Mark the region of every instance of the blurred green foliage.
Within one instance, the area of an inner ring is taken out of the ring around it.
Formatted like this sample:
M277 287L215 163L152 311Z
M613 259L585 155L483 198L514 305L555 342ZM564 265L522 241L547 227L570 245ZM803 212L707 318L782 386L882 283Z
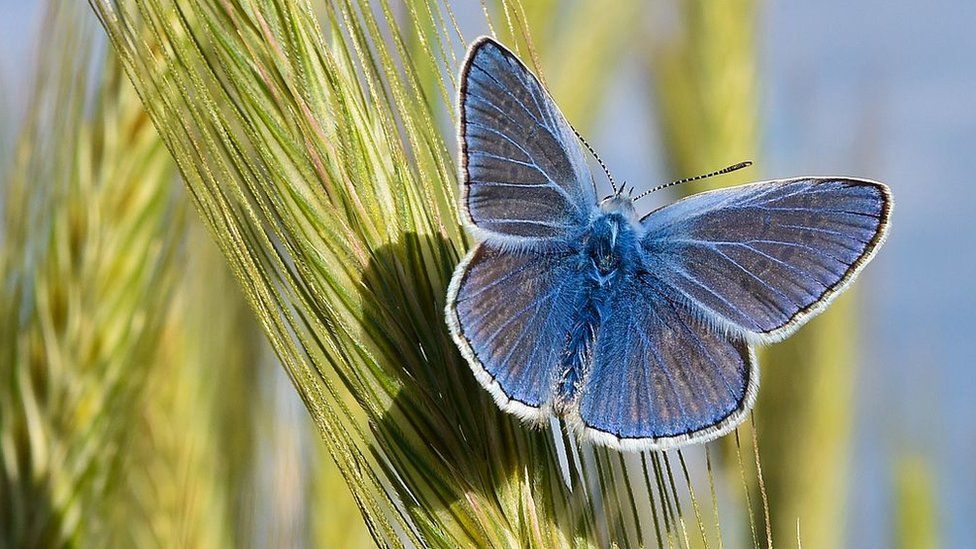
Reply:
M913 456L906 456L897 461L893 471L895 522L894 536L895 546L900 549L934 549L941 546L939 532L936 488L930 463L921 457Z
M39 61L24 125L4 173L2 284L0 291L0 478L0 529L6 542L18 546L54 546L104 542L110 532L112 506L103 504L120 496L125 450L138 434L144 383L160 359L159 350L177 273L173 261L183 224L172 188L173 167L138 99L116 64L99 59L92 45L94 28L73 23L80 10L50 9L43 25L52 31Z
M330 0L318 4L280 0L90 0L114 51L102 52L76 9L52 7L44 24L52 38L39 61L26 120L3 172L4 217L0 304L0 545L248 546L258 544L492 546L722 546L719 512L749 521L754 544L764 542L763 502L750 425L740 429L741 448L726 439L723 452L678 452L626 455L575 443L561 429L532 431L499 411L474 380L447 334L441 314L447 281L469 241L458 222L453 136L457 54L466 44L449 3ZM841 545L854 344L851 299L844 298L792 340L765 353L757 424L775 540L790 545L800 517L804 546ZM677 176L702 173L758 154L755 2L714 3L701 0L682 4L677 36L646 41L648 64L659 84L654 95L671 167ZM491 30L540 74L571 121L584 133L593 126L615 70L644 33L643 4L633 0L610 3L500 0L483 4ZM931 481L924 467L908 463L897 474L900 535L916 547L936 544ZM262 358L263 334L297 392L323 442L306 446L304 426L280 414ZM684 189L755 179L755 168ZM710 462L714 456L721 484L716 491Z

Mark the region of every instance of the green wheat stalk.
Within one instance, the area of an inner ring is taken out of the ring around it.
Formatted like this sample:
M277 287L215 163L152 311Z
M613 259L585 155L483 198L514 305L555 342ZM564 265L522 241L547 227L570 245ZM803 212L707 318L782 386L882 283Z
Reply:
M674 453L628 456L576 444L559 429L533 432L499 411L473 379L447 333L442 314L448 279L468 243L458 222L455 163L440 122L452 120L454 51L465 43L449 5L437 3L336 0L325 2L321 21L306 2L278 0L90 0L179 170L194 204L235 275L267 337L307 407L374 539L382 545L483 546L651 545L665 542L686 545L699 517L689 522L681 516L688 499ZM538 58L524 6L505 0L491 23L530 59Z

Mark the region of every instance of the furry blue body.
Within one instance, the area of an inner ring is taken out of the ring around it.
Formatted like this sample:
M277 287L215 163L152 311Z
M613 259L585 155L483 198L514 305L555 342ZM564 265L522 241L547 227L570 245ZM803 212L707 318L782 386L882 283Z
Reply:
M572 407L592 365L594 344L603 318L609 314L608 307L609 299L616 287L622 284L625 278L634 277L638 270L644 270L639 242L641 230L630 199L626 197L613 196L603 202L599 215L590 224L580 237L564 243L577 254L575 260L581 273L585 294L570 331L567 335L562 357L560 383L554 400L557 412L565 412Z

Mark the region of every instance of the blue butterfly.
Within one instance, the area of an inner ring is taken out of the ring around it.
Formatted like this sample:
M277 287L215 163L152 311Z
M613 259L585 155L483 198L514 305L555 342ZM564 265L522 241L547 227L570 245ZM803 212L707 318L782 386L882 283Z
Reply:
M448 290L446 313L450 332L476 376L502 409L539 425L553 415L563 417L580 438L623 450L660 450L714 439L735 429L755 402L760 375L752 346L782 340L819 312L851 282L886 238L892 204L889 188L880 183L863 179L810 177L767 181L693 195L639 218L632 198L619 191L599 202L584 152L574 132L540 82L514 54L488 37L473 43L461 70L459 140L463 219L478 242L458 266Z

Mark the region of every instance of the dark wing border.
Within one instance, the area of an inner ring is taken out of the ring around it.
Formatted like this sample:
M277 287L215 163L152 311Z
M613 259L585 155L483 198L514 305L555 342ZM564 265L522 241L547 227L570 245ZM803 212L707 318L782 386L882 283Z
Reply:
M840 179L864 185L875 187L881 194L883 201L882 208L878 218L879 223L874 235L858 258L851 265L839 281L824 291L818 299L809 305L801 309L782 326L762 334L765 343L780 341L793 333L806 322L826 309L835 298L852 284L863 269L865 265L871 261L887 238L890 226L890 219L894 204L890 188L881 182L866 179L843 177L807 177L803 178L790 178L790 180L804 179L821 180L836 180Z

